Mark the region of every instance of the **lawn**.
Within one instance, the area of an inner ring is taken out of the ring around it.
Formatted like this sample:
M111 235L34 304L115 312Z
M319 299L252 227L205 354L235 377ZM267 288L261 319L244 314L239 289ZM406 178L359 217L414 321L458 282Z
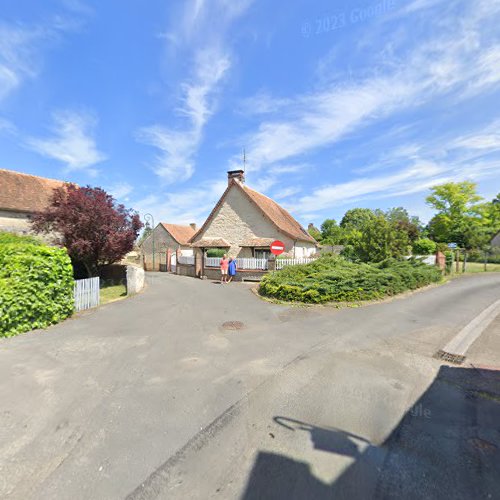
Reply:
M466 273L475 273L484 272L484 265L483 263L479 263L473 262L475 263L466 263ZM500 272L500 264L487 263L487 272ZM461 270L461 263L460 265L460 272Z
M122 284L116 285L106 286L100 289L100 306L126 297L126 287Z

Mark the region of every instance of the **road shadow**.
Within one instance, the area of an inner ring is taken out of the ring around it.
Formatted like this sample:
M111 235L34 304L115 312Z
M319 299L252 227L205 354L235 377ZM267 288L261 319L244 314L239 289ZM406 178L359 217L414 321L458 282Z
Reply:
M332 483L325 483L314 476L308 463L270 452L259 452L252 469L242 498L246 500L263 499L283 500L298 499L443 499L500 499L500 371L442 366L433 382L381 445L375 446L362 437L339 429L323 428L285 417L274 417L275 422L293 432L309 432L313 449L353 458L354 462Z

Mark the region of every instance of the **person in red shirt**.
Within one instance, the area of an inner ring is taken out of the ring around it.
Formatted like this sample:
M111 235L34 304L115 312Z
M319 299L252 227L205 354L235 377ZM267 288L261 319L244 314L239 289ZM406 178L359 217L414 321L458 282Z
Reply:
M226 254L224 254L220 262L221 278L221 284L226 283L227 283L228 277L228 273L229 261Z

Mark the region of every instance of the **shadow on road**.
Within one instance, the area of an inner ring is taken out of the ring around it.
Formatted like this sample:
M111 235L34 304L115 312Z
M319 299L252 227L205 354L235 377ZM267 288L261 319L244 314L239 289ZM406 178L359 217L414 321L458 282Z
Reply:
M312 474L309 464L289 457L267 452L259 452L251 471L243 498L249 500L266 498L279 499L364 499L368 498L387 499L415 498L438 499L500 498L500 371L442 366L433 383L402 419L382 445L374 446L364 438L339 429L323 428L285 417L275 417L275 422L293 432L302 431L308 432L314 449L351 457L355 460L333 483L324 483Z

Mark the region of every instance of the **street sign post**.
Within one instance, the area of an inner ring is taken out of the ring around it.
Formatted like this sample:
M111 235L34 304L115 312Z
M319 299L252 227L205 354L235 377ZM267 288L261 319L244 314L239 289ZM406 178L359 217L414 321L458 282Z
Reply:
M458 247L457 243L450 243L446 246L448 246L448 248L452 249L456 249Z
M285 251L285 247L284 243L279 240L275 240L270 246L270 252L277 256L281 254Z

